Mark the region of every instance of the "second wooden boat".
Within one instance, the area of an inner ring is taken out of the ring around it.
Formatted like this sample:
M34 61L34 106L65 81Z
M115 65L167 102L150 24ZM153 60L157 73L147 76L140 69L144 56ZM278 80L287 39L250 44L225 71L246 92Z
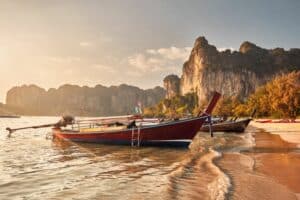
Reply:
M244 132L248 125L252 119L253 118L249 118L251 117L244 119L236 121L228 121L212 124L211 129L212 127L212 131L217 132L233 132L240 133ZM209 130L209 125L207 124L205 125L203 125L200 130L206 132L210 131Z

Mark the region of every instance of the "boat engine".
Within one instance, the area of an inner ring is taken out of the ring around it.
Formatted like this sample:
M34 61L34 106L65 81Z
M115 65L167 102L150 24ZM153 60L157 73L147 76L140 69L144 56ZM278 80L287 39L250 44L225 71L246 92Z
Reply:
M70 116L66 115L68 116L64 116L54 125L56 128L63 127L67 127L65 126L70 125L74 123L75 119L73 116Z

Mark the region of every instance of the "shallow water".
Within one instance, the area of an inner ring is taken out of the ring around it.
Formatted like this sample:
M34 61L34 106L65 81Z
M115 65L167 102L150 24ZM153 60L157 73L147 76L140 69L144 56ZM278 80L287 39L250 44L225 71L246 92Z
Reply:
M194 140L189 149L163 148L153 148L149 147L133 148L125 146L116 146L89 144L78 144L45 139L50 129L26 130L14 133L9 139L5 131L6 127L17 127L56 122L60 118L50 117L23 117L19 119L0 119L0 199L269 199L273 197L284 197L292 200L295 196L297 179L289 180L282 178L282 174L274 173L268 174L269 170L265 166L272 167L264 157L273 158L269 156L265 156L268 145L253 147L254 141L252 134L256 133L255 137L257 145L259 140L258 135L265 134L262 130L249 127L246 133L241 135L229 134L216 134L213 139L208 134L199 133ZM293 161L299 159L299 150L292 145L290 149L286 149L284 144L281 149L288 155L285 159ZM277 139L265 137L261 141L272 141ZM270 188L276 188L277 196L274 196ZM271 155L281 155L282 151L275 152ZM294 166L293 175L299 174ZM283 162L279 161L273 167L277 167ZM283 169L288 165L280 165ZM277 147L270 147L277 150Z

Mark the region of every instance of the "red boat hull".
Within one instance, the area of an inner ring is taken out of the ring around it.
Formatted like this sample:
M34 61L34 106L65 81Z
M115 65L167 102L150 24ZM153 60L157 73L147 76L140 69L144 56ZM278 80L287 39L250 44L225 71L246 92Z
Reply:
M161 124L145 127L141 127L139 131L139 145L165 145L188 145L197 133L207 117L198 117L184 120L180 120ZM138 128L133 129L127 129L119 131L103 132L96 132L82 133L77 131L56 129L54 127L53 132L54 137L56 138L78 142L100 143L119 144L125 144L127 145L132 143L132 130L137 134L138 132Z
M210 103L205 111L202 115L198 114L198 117L187 119L168 122L160 123L156 125L147 126L143 126L139 128L129 128L121 130L110 131L82 132L71 130L63 130L59 128L53 128L53 134L54 138L55 138L77 142L102 143L119 144L128 144L140 146L141 145L163 145L165 144L169 146L172 145L188 145L197 133L208 116L212 111L220 97L219 93L215 92L215 93Z

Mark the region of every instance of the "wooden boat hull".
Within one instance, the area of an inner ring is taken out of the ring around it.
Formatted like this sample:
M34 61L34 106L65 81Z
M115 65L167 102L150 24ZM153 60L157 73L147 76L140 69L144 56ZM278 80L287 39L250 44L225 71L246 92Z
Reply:
M217 102L220 97L219 93L215 92L212 99L209 104L207 108L203 114L198 114L198 117L191 118L187 119L177 120L169 122L165 122L154 125L145 126L130 128L126 128L119 130L102 131L100 130L97 131L92 129L88 131L63 130L60 128L53 128L53 136L55 140L55 138L77 142L101 143L118 144L123 144L135 146L142 146L149 145L153 146L160 145L166 145L168 146L173 145L177 146L184 145L188 145L197 133L201 127L205 120L209 118L209 114L211 113Z
M54 138L58 138L75 142L101 143L108 144L127 145L131 145L133 139L136 146L139 141L139 145L144 146L150 145L155 147L156 145L163 146L165 145L170 146L184 146L188 145L197 133L207 117L203 116L204 117L200 117L183 120L174 121L151 126L149 126L138 128L107 132L82 132L69 130L65 130L54 128L53 133ZM134 133L134 137L132 136Z
M217 123L212 125L212 131L217 132L235 132L240 133L244 132L248 125L252 119L253 118L244 119L244 120L229 122ZM209 125L203 125L200 130L205 132L209 132Z

